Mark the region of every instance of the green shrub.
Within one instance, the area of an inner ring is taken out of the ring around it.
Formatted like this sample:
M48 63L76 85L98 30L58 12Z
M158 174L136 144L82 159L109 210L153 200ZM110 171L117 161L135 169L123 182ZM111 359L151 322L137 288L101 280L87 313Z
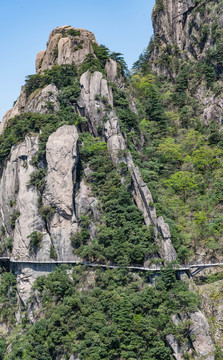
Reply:
M49 205L46 205L42 206L39 210L39 211L42 217L46 222L50 220L51 216L52 217L56 210L50 206Z
M14 229L15 227L15 223L18 218L20 215L20 214L19 210L14 210L12 214L10 216L10 223L12 228Z
M41 232L35 231L31 233L27 238L31 239L30 240L29 245L29 249L35 253L36 253L37 249L41 247L42 240L43 238L43 234Z
M54 84L56 85L58 89L72 85L72 84L74 80L76 76L77 78L77 70L74 64L64 64L60 66L58 65L54 65L50 70L46 70L43 74L28 75L26 78L25 91L27 96L28 96L36 90L41 89L50 84ZM57 56L57 54L54 55Z
M42 169L39 169L30 174L30 180L28 184L29 186L31 185L37 188L40 193L42 193L44 189L46 180L45 178L46 174L46 171Z

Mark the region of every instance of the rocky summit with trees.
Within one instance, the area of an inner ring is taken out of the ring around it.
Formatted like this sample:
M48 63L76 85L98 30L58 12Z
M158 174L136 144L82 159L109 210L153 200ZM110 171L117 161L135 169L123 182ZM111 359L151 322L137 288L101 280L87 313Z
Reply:
M223 0L156 0L152 16L154 33L146 50L142 53L130 73L121 54L112 52L105 45L99 45L91 32L69 26L58 27L51 32L46 50L40 52L36 59L36 74L28 76L14 107L5 114L0 127L0 360L135 360L221 360L223 356L222 308L223 304L223 271L221 266L205 268L205 264L223 264L223 146L222 121L223 101Z

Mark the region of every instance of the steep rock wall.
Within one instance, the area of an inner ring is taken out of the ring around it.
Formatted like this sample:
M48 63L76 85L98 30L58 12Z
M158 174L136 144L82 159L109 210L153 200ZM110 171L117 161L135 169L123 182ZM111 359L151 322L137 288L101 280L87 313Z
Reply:
M176 259L176 252L171 241L171 237L168 225L164 221L162 217L157 219L155 209L150 191L145 183L142 179L139 169L135 166L130 153L127 150L127 144L121 131L118 119L113 108L113 101L112 90L108 85L107 81L100 72L95 72L92 74L88 71L82 75L80 80L81 86L81 92L80 99L78 103L84 116L89 120L91 132L96 136L98 132L98 127L102 125L104 116L107 115L108 119L103 128L103 132L109 152L115 165L117 165L123 161L127 164L132 180L132 194L136 204L143 214L146 226L155 225L155 232L156 236L155 240L160 246L160 255L166 263ZM105 111L105 106L103 102L106 97L106 102L112 107L109 111ZM160 234L161 238L159 243L158 236ZM96 110L100 108L100 112Z
M221 52L223 37L222 26L223 13L222 1L216 2L212 0L206 1L184 0L156 0L152 16L154 31L154 38L150 45L150 49L148 59L151 70L166 77L170 78L173 83L176 81L179 70L186 62L191 61L191 75L194 71L194 77L196 77L196 69L192 69L197 63L200 68L205 65L204 74L199 76L199 80L196 85L192 95L199 102L200 112L204 121L207 125L212 119L222 124L222 113L223 109L222 98L222 90L218 91L218 94L214 93L210 86L205 85L205 76L209 71L214 76L219 88L222 89L222 79L221 77L223 70L221 59L222 55Z

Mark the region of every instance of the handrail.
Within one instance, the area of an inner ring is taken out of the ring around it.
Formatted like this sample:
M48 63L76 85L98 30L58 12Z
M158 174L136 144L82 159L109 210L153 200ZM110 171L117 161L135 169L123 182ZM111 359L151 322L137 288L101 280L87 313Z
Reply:
M49 265L70 264L85 265L91 267L97 267L115 269L125 269L134 270L149 271L154 272L159 271L164 267L160 266L147 267L143 266L124 266L104 264L94 263L90 262L86 262L75 260L46 260L38 261L40 260L20 259L16 259L8 257L0 257L0 262L3 261L7 261L11 263L20 264L24 263L27 264L45 264ZM223 266L223 263L196 263L198 264L194 264L180 265L178 267L176 264L173 268L177 271L189 271L190 269L203 268L207 268L214 267Z

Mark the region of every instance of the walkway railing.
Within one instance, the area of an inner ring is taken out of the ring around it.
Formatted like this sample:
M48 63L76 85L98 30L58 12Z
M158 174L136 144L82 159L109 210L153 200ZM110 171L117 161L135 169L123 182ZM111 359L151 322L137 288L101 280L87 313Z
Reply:
M125 269L143 271L158 272L162 270L163 266L158 265L154 265L150 267L138 266L134 265L130 266L124 266L104 264L97 263L93 263L88 261L68 260L46 260L38 261L40 260L22 259L18 259L7 257L0 257L0 263L8 262L12 264L36 264L55 265L64 264L85 265L91 267L97 267L111 269ZM177 271L184 271L186 272L194 269L196 270L191 273L192 277L202 270L208 268L223 266L223 263L219 262L220 263L202 263L182 265L174 265L173 268Z

